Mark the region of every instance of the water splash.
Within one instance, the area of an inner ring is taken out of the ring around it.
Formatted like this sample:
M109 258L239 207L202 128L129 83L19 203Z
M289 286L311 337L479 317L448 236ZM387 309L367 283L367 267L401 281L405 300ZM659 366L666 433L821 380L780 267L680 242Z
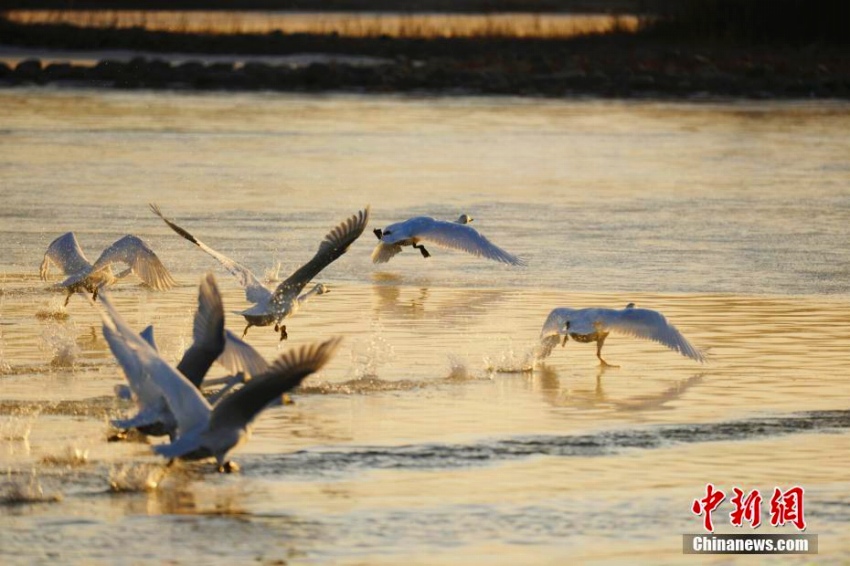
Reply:
M355 379L370 378L374 378L378 376L378 368L394 357L394 347L382 336L382 327L377 323L373 323L373 331L367 344L363 345L359 340L353 344L351 352L351 370Z
M50 466L63 466L69 468L74 468L83 466L88 464L88 450L71 446L67 446L62 453L49 455L44 456L41 461L44 464Z
M264 271L263 281L268 284L277 283L280 279L280 270L282 266L281 261L276 261L274 265L268 269Z
M66 309L64 302L64 298L60 299L60 298L55 297L50 299L49 304L45 308L37 310L34 317L39 320L44 320L63 321L67 320L70 316Z
M80 354L80 349L76 341L77 332L75 327L66 327L54 323L45 328L41 336L52 354L52 358L50 364L53 367L72 367Z
M0 505L21 505L34 503L53 502L61 501L62 497L61 493L45 493L36 475L35 470L33 470L29 477L25 480L14 478L9 474L5 482L0 487Z
M536 360L535 349L529 348L523 351L516 351L513 345L511 344L496 357L484 356L485 369L489 372L502 373L525 373L533 371Z
M471 378L467 365L460 357L450 353L448 356L449 369L449 373L446 379L449 380L465 381Z
M108 474L109 490L115 493L147 492L156 490L167 473L167 469L160 465L140 463L121 463L111 467Z

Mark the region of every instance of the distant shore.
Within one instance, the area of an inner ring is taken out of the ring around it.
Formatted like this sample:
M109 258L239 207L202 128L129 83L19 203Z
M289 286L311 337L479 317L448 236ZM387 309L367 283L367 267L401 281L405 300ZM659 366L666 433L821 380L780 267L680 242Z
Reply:
M140 29L93 29L51 24L21 25L0 20L0 36L7 45L57 50L122 50L139 55L84 64L31 59L12 65L0 64L0 88L33 85L58 85L129 89L260 90L295 92L421 93L443 95L466 94L559 97L573 96L686 98L701 97L782 98L827 98L850 99L850 47L839 45L780 45L746 46L720 42L678 42L628 33L614 33L565 39L505 38L397 38L275 33L215 35L147 31ZM268 56L289 56L306 54L328 56L328 61L300 65L268 62ZM378 58L380 64L361 65L345 60L353 58ZM207 55L232 55L232 62L206 61ZM166 54L183 53L179 62Z

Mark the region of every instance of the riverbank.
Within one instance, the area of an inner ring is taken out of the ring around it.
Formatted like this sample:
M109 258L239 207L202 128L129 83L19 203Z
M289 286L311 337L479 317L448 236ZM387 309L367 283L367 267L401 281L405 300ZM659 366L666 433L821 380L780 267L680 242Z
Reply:
M66 85L102 88L375 92L517 95L527 96L680 97L711 96L755 98L850 98L850 47L839 45L749 45L712 41L675 41L643 34L613 33L563 39L466 37L442 38L343 37L331 34L191 34L133 29L125 30L80 28L64 25L22 25L1 21L0 35L8 45L56 49L57 56L0 64L0 86L43 85ZM90 64L61 60L61 50L120 49L136 55L120 59L106 57ZM383 64L361 65L342 59L300 64L266 62L263 57L306 55L378 58ZM207 61L209 55L234 55L232 62Z

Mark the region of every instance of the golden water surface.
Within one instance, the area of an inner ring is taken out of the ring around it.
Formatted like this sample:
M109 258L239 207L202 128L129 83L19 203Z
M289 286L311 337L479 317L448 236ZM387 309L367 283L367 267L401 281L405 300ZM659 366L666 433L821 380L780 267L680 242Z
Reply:
M850 444L848 407L850 218L850 112L842 103L693 103L324 97L259 94L163 94L24 89L0 92L0 285L0 554L2 562L110 563L120 556L150 562L223 563L284 560L291 563L398 564L621 562L683 563L681 535L703 528L689 507L710 482L725 490L804 486L808 533L820 535L820 560L850 561ZM168 293L151 292L131 277L112 288L113 302L135 329L154 323L162 355L175 363L189 343L198 282L207 270L215 273L225 298L228 328L241 333L245 297L236 283L213 259L178 237L146 208L149 201L219 251L264 274L280 262L283 277L311 257L324 234L339 221L369 203L373 220L364 236L318 278L332 289L288 320L289 339L282 347L270 328L252 328L246 338L269 360L288 347L340 335L345 341L330 364L305 382L293 405L269 409L258 418L252 440L232 454L243 471L219 476L208 463L166 467L145 442L107 443L108 419L132 409L112 396L124 377L101 336L98 314L78 295L63 309L64 295L38 279L38 266L49 241L72 229L90 260L125 232L145 238L179 283ZM624 306L629 302L660 311L709 356L703 366L654 343L611 334L603 352L618 368L599 369L592 345L571 342L531 368L530 353L548 311L557 306ZM371 264L372 229L420 214L453 219L465 211L491 241L528 260L528 268L510 267L435 247L427 260L409 248L386 265ZM719 532L750 532L729 526L729 503L714 515ZM797 532L763 525L758 532Z

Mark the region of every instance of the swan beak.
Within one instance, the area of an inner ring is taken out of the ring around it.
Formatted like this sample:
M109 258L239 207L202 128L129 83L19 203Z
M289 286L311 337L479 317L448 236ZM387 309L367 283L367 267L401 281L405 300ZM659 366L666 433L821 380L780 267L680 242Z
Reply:
M377 228L373 230L374 233L379 240L381 240L383 235L382 230L378 228Z

